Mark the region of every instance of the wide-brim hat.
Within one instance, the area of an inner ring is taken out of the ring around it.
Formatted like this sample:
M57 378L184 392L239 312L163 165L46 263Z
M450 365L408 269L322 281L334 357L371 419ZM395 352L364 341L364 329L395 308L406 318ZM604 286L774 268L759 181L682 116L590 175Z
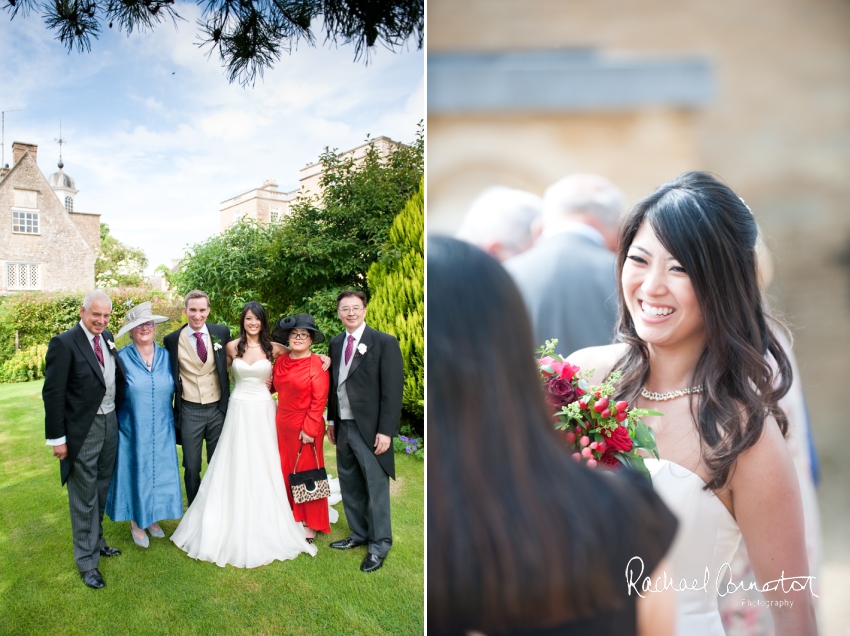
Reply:
M314 317L309 314L298 314L292 317L285 317L276 324L272 336L274 340L282 344L288 343L290 332L294 329L304 329L310 331L312 335L312 344L319 344L325 340L324 335L320 332L316 326Z
M165 322L169 319L164 316L152 314L152 303L148 301L137 305L131 308L125 316L125 323L115 336L117 339L137 326L149 322L156 324Z

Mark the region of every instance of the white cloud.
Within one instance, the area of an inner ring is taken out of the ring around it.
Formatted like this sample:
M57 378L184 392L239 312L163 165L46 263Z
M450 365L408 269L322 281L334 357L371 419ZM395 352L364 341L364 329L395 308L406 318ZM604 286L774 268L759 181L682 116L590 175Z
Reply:
M126 37L108 30L93 46L91 54L67 54L35 15L25 20L0 18L0 40L5 54L0 57L0 109L26 109L6 116L6 158L10 160L11 139L39 144L39 165L47 175L55 171L60 118L68 145L62 148L66 171L75 178L79 192L76 209L99 214L121 241L146 250L151 268L181 256L185 245L197 243L219 231L219 202L235 194L260 185L264 179L275 178L283 189L297 188L299 168L316 160L325 146L343 150L361 144L367 135L386 135L401 141L412 141L418 121L424 117L423 52L394 53L378 50L368 66L353 62L353 48L301 48L283 58L252 89L228 84L217 57L208 58L195 46L199 8L193 4L181 4L180 11L187 20L176 30L164 24L154 32Z

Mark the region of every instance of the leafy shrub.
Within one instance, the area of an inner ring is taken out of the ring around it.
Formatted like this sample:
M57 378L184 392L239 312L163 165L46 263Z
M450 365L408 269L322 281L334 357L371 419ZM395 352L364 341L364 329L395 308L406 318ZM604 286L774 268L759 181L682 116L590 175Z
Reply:
M47 344L38 344L21 350L3 363L0 367L0 382L6 383L25 382L39 379L44 377L45 361L47 349Z
M405 366L403 408L418 421L424 417L424 183L420 183L420 189L408 202L395 219L389 233L389 240L384 247L381 259L370 267L368 274L369 286L372 292L367 317L369 324L375 328L393 335L399 340Z

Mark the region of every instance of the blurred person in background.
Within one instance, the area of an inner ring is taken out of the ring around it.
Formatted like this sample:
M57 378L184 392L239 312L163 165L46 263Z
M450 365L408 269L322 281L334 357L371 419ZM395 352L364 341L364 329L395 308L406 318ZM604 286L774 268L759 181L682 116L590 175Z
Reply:
M573 174L558 181L546 190L543 201L542 234L533 248L505 262L505 266L514 279L522 295L532 323L536 344L541 345L547 340L558 338L557 353L564 355L581 348L607 344L613 340L617 309L613 251L616 247L619 218L624 208L623 193L604 177L593 174Z
M484 190L473 202L465 217L456 237L478 247L501 262L524 252L532 246L540 231L540 219L543 209L543 199L529 192L499 186Z
M485 633L490 636L510 634L669 635L674 631L675 595L668 593L629 594L624 574L629 560L638 555L654 579L663 568L662 558L674 539L677 522L646 480L630 473L604 474L575 463L554 431L533 357L534 346L529 322L516 286L496 261L476 248L447 237L428 239L428 425L430 449L428 455L428 633L441 634Z

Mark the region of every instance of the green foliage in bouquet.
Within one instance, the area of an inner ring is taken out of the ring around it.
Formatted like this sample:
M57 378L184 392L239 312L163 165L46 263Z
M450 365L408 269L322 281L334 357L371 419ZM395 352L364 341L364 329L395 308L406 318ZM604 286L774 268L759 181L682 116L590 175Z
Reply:
M47 345L38 344L19 351L0 366L0 383L26 382L39 379L44 377L45 363Z
M394 221L380 260L372 264L368 273L368 281L372 294L368 308L368 322L377 329L392 334L398 339L404 360L405 370L403 402L403 408L419 419L424 418L424 281L424 182L420 182L420 190L410 199Z
M640 418L648 416L663 416L655 410L630 408L627 402L621 401L615 403L610 400L622 375L621 371L615 371L599 386L588 385L587 379L593 375L593 369L583 371L567 362L554 352L558 340L548 340L537 352L539 356L538 365L546 385L547 397L555 406L556 428L564 432L566 441L577 461L585 461L591 467L597 466L613 468L620 464L633 468L649 477L649 472L644 463L644 456L659 458L654 433Z

